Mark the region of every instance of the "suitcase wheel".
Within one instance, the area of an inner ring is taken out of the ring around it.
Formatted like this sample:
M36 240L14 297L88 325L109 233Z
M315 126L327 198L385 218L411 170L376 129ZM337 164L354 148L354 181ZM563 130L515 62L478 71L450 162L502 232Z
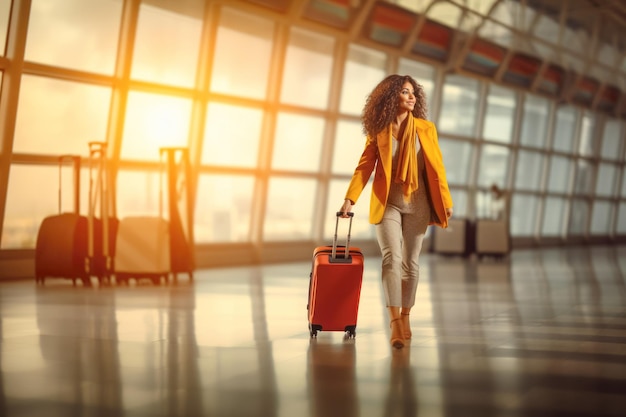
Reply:
M347 339L348 338L355 338L356 336L356 326L346 326L345 331Z
M315 338L317 337L317 332L322 330L322 326L313 324L314 325L309 324L310 337Z

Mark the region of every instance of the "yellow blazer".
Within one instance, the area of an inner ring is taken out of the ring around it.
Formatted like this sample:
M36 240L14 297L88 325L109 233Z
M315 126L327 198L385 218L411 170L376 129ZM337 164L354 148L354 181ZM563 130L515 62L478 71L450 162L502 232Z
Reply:
M388 129L380 133L374 138L367 136L366 144L348 188L345 198L356 203L370 177L372 172L376 168L372 189L369 220L373 224L379 224L382 220L388 198L392 177L392 130L390 125ZM448 225L445 209L454 207L446 178L445 169L435 126L432 122L422 119L415 119L416 132L419 138L424 158L428 192L432 210L430 223L444 228Z

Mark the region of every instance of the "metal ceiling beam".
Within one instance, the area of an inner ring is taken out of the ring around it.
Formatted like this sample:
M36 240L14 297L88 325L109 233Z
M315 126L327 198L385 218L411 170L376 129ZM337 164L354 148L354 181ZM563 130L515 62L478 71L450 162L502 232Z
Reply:
M353 40L357 38L361 34L366 21L372 9L378 0L365 0L364 4L361 7L357 13L349 29L349 39Z

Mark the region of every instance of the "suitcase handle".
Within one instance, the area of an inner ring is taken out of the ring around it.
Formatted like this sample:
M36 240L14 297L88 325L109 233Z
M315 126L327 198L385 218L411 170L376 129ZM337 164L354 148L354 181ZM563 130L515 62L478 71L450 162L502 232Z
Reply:
M345 214L342 212L336 212L336 221L331 256L331 261L336 261L337 259L336 255L337 255L338 228L339 220ZM349 217L349 226L347 234L345 249L345 254L342 260L350 260L349 251L349 247L351 236L351 232L352 222L354 215L353 211L346 213Z
M73 183L74 205L74 213L79 214L80 210L80 173L81 157L76 155L65 154L58 157L59 172L58 173L58 180L59 184L58 189L58 212L62 214L62 171L66 161L69 160L72 162L73 174Z

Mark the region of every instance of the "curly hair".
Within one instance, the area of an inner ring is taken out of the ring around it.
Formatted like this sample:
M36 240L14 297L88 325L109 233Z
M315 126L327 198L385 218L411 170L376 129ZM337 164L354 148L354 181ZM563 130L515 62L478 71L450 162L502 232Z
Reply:
M397 115L397 111L399 103L398 96L405 82L410 82L414 89L416 100L416 104L412 113L415 117L425 119L427 118L427 108L425 92L422 86L418 83L409 75L399 75L395 74L388 76L379 83L372 91L366 100L362 114L363 133L373 138L374 136L386 128L394 119Z

